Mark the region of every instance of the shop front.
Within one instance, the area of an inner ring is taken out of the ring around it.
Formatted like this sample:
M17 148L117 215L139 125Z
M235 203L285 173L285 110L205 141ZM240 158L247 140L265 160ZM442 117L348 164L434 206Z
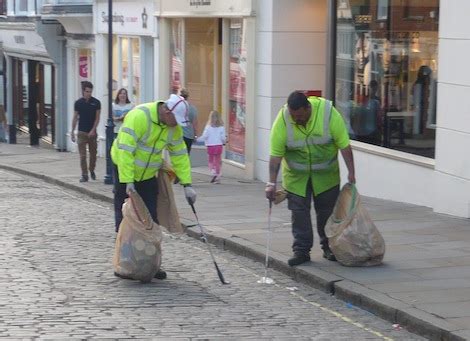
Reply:
M100 65L96 65L95 69L101 71L96 73L95 80L98 85L95 95L102 103L101 118L97 133L101 136L98 151L100 156L105 154L105 127L108 114L108 100L114 101L119 89L123 88L127 90L131 102L136 105L155 100L154 84L155 80L154 65L154 41L156 37L156 19L150 14L154 12L154 3L150 1L146 2L123 1L113 2L112 51L112 93L108 95L108 77L107 73L108 47L108 1L96 1L94 11L94 20L96 31L95 41L96 49L96 60L100 61Z
M8 138L10 143L23 142L38 146L41 140L47 144L52 145L56 142L55 122L56 104L54 99L55 87L55 65L53 59L49 55L44 41L36 30L36 23L32 22L18 24L10 22L0 29L6 68L4 73L6 86L4 100L8 125Z
M439 0L412 1L376 0L371 1L359 0L338 1L337 13L336 78L336 102L348 123L350 135L355 140L434 159L435 151L438 50Z
M469 7L466 1L447 2L436 0L407 1L391 0L338 0L331 3L336 7L331 11L336 14L334 22L335 53L333 63L335 72L329 82L335 86L335 104L345 118L355 153L358 186L364 195L427 206L438 212L470 218L470 179L467 167L470 157L465 154L455 152L461 146L470 144L470 133L467 116L462 115L470 81L468 74L460 71L466 69L465 44L470 35L464 24L466 11Z
M254 49L250 47L255 38L254 19L251 1L228 1L224 2L208 1L178 1L162 0L161 10L155 13L160 19L161 44L159 54L161 70L166 67L170 70L168 74L160 73L159 93L162 98L171 93L177 93L185 87L190 93L189 101L198 109L198 128L197 135L201 134L212 110L219 111L224 119L228 139L224 154L225 172L233 172L244 177L253 177L254 154L253 149L254 113L254 93L246 89L254 86L255 72L247 72L254 69ZM162 37L169 38L168 46L164 45Z

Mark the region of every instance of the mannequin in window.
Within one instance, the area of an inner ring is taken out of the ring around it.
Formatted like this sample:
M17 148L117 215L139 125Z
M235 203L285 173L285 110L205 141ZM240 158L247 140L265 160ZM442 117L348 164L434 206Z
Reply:
M435 82L432 76L432 69L428 66L424 65L419 68L416 81L413 86L412 92L413 100L413 104L412 108L414 113L413 122L413 134L418 135L423 134L425 127L429 128L435 124Z
M369 84L368 95L363 104L355 109L352 121L353 127L357 140L362 142L379 145L380 143L380 134L379 127L381 120L381 104L380 99L377 95L379 85L376 80L372 80Z

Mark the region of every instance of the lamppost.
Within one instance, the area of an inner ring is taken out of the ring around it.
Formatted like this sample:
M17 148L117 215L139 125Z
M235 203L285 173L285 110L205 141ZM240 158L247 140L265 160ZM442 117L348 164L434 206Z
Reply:
M112 8L112 0L108 0L108 118L106 128L106 174L104 178L104 184L113 184L113 167L110 152L111 148L114 138L114 124L112 114L112 93L113 89L112 64L113 57L112 36L112 25L113 21Z

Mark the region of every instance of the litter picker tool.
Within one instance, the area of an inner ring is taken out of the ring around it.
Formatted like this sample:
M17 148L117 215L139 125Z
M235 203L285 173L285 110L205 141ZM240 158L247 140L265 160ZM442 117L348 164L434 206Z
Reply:
M273 279L268 277L268 276L269 254L271 241L271 236L272 232L271 225L272 204L273 200L268 200L269 202L268 217L268 223L267 238L266 247L265 268L264 277L257 281L257 283L266 284L273 284L275 283Z
M208 241L207 236L202 226L199 222L199 220L195 209L194 204L190 204L191 207L196 219L197 225L199 226L202 236L201 238L203 242L207 245L210 255L214 264L219 278L222 284L231 284L225 280L223 275L220 269L219 268L217 263L215 259L210 245Z

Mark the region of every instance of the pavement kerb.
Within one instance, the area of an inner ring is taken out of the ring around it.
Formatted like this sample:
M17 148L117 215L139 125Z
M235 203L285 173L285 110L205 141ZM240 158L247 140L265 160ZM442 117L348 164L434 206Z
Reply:
M49 176L18 168L7 165L0 165L0 169L1 168L15 172L32 177L40 179L48 183L54 184L89 196L92 198L110 203L113 203L113 199L108 196L101 194L95 192L86 188L83 188L79 186L65 182Z
M450 324L444 320L380 293L326 271L310 266L289 267L287 263L287 256L274 252L270 252L269 267L293 278L297 281L331 294L344 301L374 314L393 323L397 323L411 332L424 336L432 340L459 341L470 340L470 335ZM265 248L257 244L242 239L222 231L206 232L208 241L218 247L262 263L265 263ZM52 177L8 165L0 165L0 169L4 169L43 180L43 181L60 186L108 203L112 203L113 199L107 196L79 186L62 181ZM194 226L188 227L184 224L187 235L193 238L200 239L201 235L199 228Z

